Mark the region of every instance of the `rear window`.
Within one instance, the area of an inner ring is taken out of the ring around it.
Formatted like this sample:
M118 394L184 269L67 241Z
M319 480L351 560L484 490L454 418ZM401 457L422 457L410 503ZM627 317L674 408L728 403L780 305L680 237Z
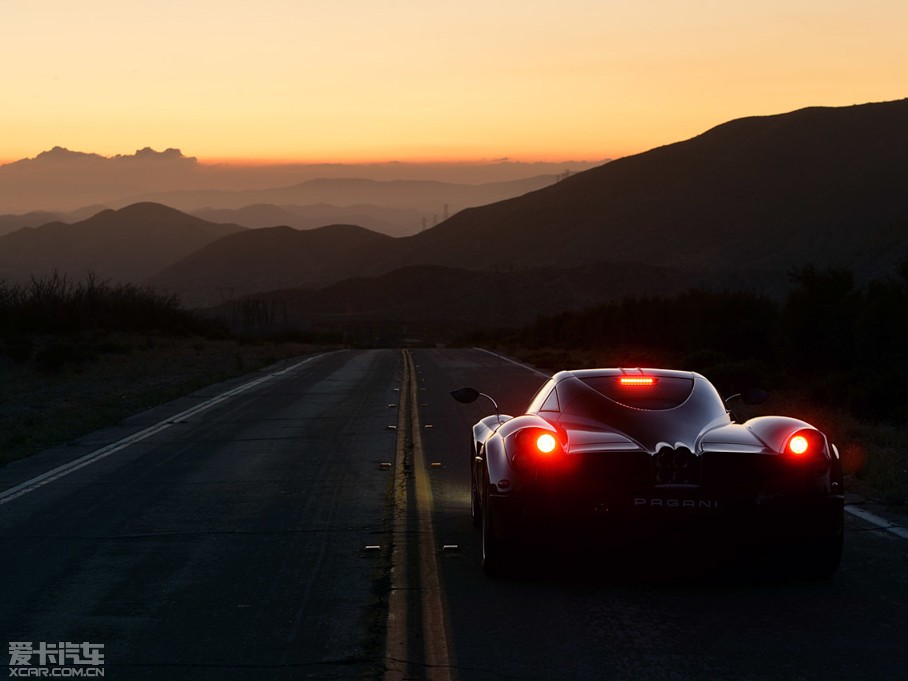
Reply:
M640 378L636 375L626 376L611 376L587 378L580 379L583 383L613 401L630 408L646 410L664 410L676 408L682 404L690 397L694 384L693 377L654 377L652 384L636 384L626 385L621 383L621 378Z

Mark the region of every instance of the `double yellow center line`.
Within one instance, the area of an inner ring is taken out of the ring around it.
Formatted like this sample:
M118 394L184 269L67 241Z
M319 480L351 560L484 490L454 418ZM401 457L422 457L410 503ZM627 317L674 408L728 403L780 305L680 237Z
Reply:
M443 589L438 572L436 545L432 521L432 493L422 446L418 408L418 382L412 355L406 348L402 352L404 366L399 411L394 472L394 493L395 497L391 585L387 626L384 680L423 679L430 681L453 681Z

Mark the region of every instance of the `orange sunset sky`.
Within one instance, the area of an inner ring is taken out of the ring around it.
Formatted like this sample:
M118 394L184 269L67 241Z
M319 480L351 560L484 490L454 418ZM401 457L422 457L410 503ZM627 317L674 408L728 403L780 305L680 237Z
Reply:
M726 120L749 115L779 113L811 105L837 106L908 97L908 2L901 0L763 0L756 2L645 0L453 0L154 0L4 0L0 5L0 163L33 156L56 145L110 156L143 148L177 147L203 161L286 161L485 160L506 157L516 160L594 160L618 157L690 137Z

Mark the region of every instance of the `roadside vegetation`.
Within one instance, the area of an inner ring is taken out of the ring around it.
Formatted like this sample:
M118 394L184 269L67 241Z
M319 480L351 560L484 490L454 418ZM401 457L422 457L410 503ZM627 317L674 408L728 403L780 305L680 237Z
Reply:
M233 335L223 323L183 309L176 297L128 284L112 284L89 276L80 283L57 274L22 285L0 282L0 439L0 465L62 443L208 385L262 368L286 358L311 352L316 346L303 337L265 338Z
M908 260L889 276L858 286L852 273L845 269L804 267L790 273L792 288L782 301L751 293L690 291L671 297L627 298L578 312L567 312L543 319L519 332L470 340L494 345L539 367L553 370L599 366L664 366L695 370L709 377L726 396L750 387L770 389L771 400L757 409L733 404L743 418L774 412L800 417L825 430L842 452L851 491L899 506L908 506L908 292Z

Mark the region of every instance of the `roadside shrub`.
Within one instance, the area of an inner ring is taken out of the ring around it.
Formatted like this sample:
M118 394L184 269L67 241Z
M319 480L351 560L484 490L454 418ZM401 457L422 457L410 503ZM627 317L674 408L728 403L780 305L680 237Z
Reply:
M107 281L99 281L93 274L77 284L67 276L56 273L44 278L33 278L29 284L12 284L0 280L0 334L9 337L36 335L73 335L102 332L152 332L181 335L194 334L224 333L222 324L183 309L176 295L162 293L150 288L127 284L113 284Z
M39 370L49 373L58 373L68 366L80 367L90 356L85 349L75 342L68 342L61 340L53 340L35 353L34 362Z
M90 275L80 282L75 282L65 275L55 273L49 277L32 279L29 284L12 284L0 280L0 354L15 364L24 364L33 361L36 368L46 373L56 373L68 368L79 368L99 354L123 354L131 352L131 346L122 338L136 335L149 337L149 344L155 344L154 337L194 335L223 338L227 333L222 323L183 309L176 296L131 284L113 284Z
M554 370L590 366L587 359L600 366L653 366L657 363L703 372L722 390L736 392L745 387L793 388L813 402L844 409L867 421L903 424L908 418L908 393L905 389L908 362L908 258L890 277L858 285L852 272L842 268L799 267L788 274L793 287L780 302L755 293L689 290L670 297L627 297L584 310L563 312L540 320L495 342ZM480 343L494 340L490 337L470 339Z
M28 362L32 355L34 342L32 338L18 334L7 336L0 347L4 355L15 363L20 364Z

